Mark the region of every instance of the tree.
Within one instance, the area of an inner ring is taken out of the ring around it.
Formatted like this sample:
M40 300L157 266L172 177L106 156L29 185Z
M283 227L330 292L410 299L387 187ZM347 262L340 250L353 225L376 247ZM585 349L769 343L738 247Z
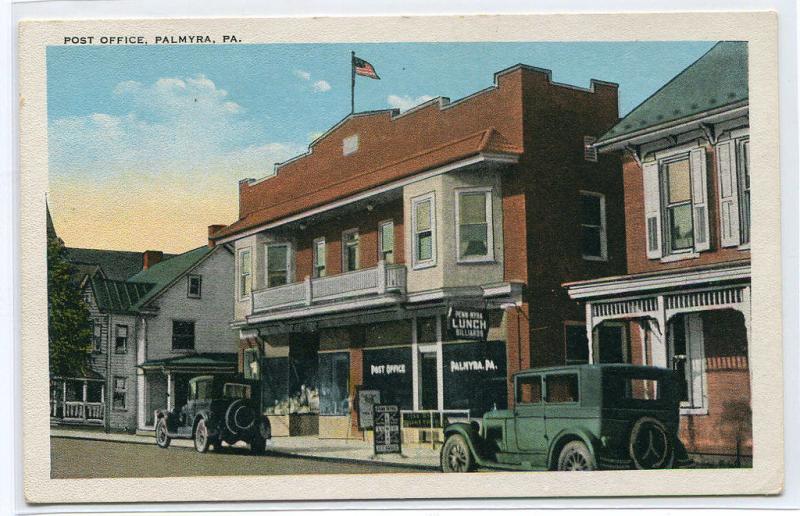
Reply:
M47 256L49 356L50 373L55 376L66 377L81 377L88 373L92 348L93 327L89 309L74 279L73 268L66 258L63 241L54 234L48 234Z

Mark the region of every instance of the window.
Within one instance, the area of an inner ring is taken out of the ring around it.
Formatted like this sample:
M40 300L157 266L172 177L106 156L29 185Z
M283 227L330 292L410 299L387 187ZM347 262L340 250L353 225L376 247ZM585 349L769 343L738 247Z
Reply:
M93 321L93 334L92 338L93 350L96 353L102 353L102 324L97 321Z
M738 173L740 224L740 245L750 244L750 172L749 167L750 163L749 156L749 139L743 139L738 142L737 154L738 156Z
M319 353L319 360L319 409L321 415L349 415L349 388L350 366L349 353Z
M579 401L578 388L578 377L574 374L558 374L554 375L550 375L546 377L546 403L574 403Z
M565 326L565 356L566 364L584 364L588 363L589 359L588 338L587 340L586 325L583 323L567 323Z
M666 232L665 234L668 250L673 252L693 249L694 243L694 227L693 223L690 163L688 156L664 164L662 173L663 189L662 193L663 197Z
M542 399L542 385L540 376L527 376L517 378L517 384L516 401L519 403L540 403Z
M326 277L326 243L324 238L318 238L313 241L313 269L312 273L315 278Z
M240 251L239 258L239 296L240 300L244 300L248 298L250 294L252 285L251 278L251 253L250 249L245 249Z
M289 246L286 244L268 244L266 247L266 269L267 273L266 282L268 288L287 284L289 281Z
M394 264L394 226L393 221L389 220L379 224L379 237L378 250L379 254L378 259L383 261L387 264Z
M173 320L172 337L172 350L193 350L195 346L195 325L194 321L177 320Z
M598 155L596 147L594 147L594 143L596 142L596 138L591 136L585 136L583 141L584 159L585 161L596 162L598 161Z
M223 387L223 397L228 398L251 399L252 395L252 390L250 385L239 384L231 383L226 383Z
M343 232L342 236L342 267L344 272L354 271L359 269L359 233L357 229L354 229Z
M127 378L123 377L113 377L113 395L112 406L114 410L127 410Z
M116 353L122 354L127 353L128 333L128 326L124 325L116 325L115 345L114 349Z
M580 192L581 206L581 237L582 257L587 260L599 260L603 261L607 260L607 238L606 227L605 198L603 194L591 192Z
M343 152L343 156L351 155L357 151L359 147L359 138L358 133L350 136L343 139L342 146Z
M493 249L491 219L492 204L491 189L479 189L461 190L456 192L457 208L456 212L457 222L457 252L459 261L483 261L493 259Z
M255 379L257 380L261 378L260 373L260 354L258 348L248 348L243 351L243 374L246 379Z
M201 298L201 294L202 278L200 275L188 275L188 286L187 297L192 298Z
M435 265L436 259L436 247L434 230L435 224L435 198L433 193L412 200L412 220L413 242L413 261L414 267L425 267Z
M702 320L699 313L692 313L688 314L680 314L673 317L668 324L668 337L670 364L674 370L679 372L684 381L679 386L681 397L681 407L691 409L703 409L705 403L704 394L704 364L703 333Z

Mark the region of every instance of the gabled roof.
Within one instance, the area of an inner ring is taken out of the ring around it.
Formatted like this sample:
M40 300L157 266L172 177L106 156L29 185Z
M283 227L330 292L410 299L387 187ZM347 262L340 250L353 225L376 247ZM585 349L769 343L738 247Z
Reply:
M598 140L597 145L609 143L659 127L681 122L710 111L717 111L726 107L746 103L749 95L748 78L748 49L747 42L739 41L724 41L718 43L696 61L677 75L623 118Z
M134 275L142 270L143 260L143 255L139 252L91 249L66 247L65 250L67 260L75 265L99 266L108 279L123 281ZM163 259L167 259L175 255L164 254Z
M137 283L148 284L154 286L138 302L133 305L133 309L140 309L192 268L216 249L203 246L162 261L145 270L139 272L128 279L128 283Z
M136 313L138 305L155 286L151 283L139 283L106 279L96 275L91 278L91 283L92 287L98 307L101 311L118 314L131 314Z

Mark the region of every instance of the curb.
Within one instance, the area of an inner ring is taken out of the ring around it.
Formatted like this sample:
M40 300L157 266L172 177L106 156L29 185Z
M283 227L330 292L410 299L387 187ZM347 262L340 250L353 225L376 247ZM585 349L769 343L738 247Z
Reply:
M269 446L262 456L271 455L282 457L303 458L336 463L350 463L374 465L381 465L389 467L417 469L424 471L439 471L439 467L437 466L414 463L404 463L393 461L381 461L357 458L351 458L320 456L277 449L270 449ZM147 446L154 446L154 443L99 438L95 437L65 436L67 435L50 435L51 438L87 441L109 442ZM185 446L179 445L175 447L192 450L192 446Z

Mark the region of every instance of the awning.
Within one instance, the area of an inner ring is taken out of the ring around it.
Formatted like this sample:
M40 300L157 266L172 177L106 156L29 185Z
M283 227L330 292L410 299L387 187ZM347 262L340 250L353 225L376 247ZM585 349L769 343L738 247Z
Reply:
M149 360L137 366L145 371L152 370L161 370L191 372L235 372L237 368L237 353L201 353L189 355L155 360Z

